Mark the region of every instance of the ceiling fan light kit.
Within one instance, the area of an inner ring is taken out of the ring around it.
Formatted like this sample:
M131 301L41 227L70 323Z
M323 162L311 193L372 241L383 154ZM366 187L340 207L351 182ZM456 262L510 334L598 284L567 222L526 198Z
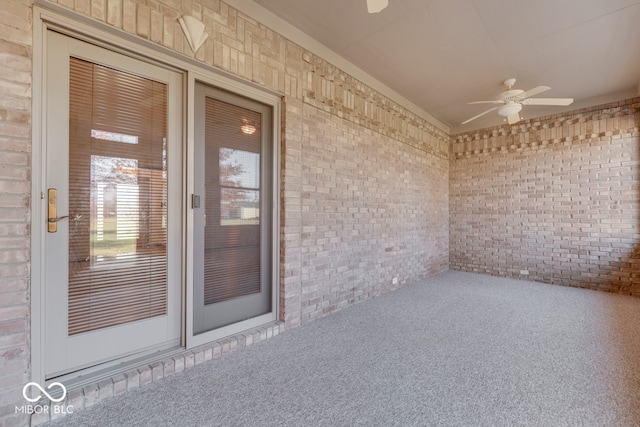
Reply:
M513 115L519 113L522 109L522 105L518 103L509 103L498 109L498 114L505 117Z
M512 89L517 79L511 78L504 81L503 84L506 88L506 91L502 92L495 101L476 101L468 103L470 104L491 104L498 105L475 116L463 122L463 125L468 123L492 111L497 110L498 114L507 118L509 124L514 124L521 120L519 113L524 105L568 106L573 102L573 98L529 98L540 93L550 90L549 86L539 86L529 90L525 91L518 89Z

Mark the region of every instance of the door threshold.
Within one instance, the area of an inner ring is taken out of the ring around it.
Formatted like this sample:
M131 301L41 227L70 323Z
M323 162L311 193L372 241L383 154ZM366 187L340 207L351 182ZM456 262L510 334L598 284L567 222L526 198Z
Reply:
M89 384L97 383L105 379L116 376L137 367L150 364L168 358L179 353L184 352L185 348L177 343L173 343L164 346L156 347L140 352L113 360L108 362L102 363L79 370L64 374L47 378L47 383L55 381L63 383L68 390L81 388Z

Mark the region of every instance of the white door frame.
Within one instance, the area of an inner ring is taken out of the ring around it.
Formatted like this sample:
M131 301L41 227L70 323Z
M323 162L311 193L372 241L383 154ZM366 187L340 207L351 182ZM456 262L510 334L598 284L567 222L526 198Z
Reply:
M31 282L30 286L31 306L31 381L45 384L44 354L43 275L45 221L40 219L46 217L45 176L42 139L43 133L42 123L47 119L44 107L46 35L49 29L144 60L174 68L187 76L183 97L183 121L186 125L183 131L183 192L182 196L184 209L182 219L182 297L183 305L181 346L191 348L278 319L279 314L280 192L280 176L281 94L261 87L219 70L214 69L170 50L59 6L39 3L33 6L33 71L32 94L32 171L31 238ZM192 321L193 306L193 269L189 267L193 265L193 214L190 204L190 198L194 188L193 166L194 130L194 89L196 80L222 88L273 106L274 182L272 211L273 209L273 282L272 311L256 324L230 325L229 329L213 331L194 337Z

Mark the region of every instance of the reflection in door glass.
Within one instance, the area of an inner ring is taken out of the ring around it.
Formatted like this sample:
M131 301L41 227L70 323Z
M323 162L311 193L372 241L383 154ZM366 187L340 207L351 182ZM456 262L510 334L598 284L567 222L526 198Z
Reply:
M167 314L167 161L166 157L167 107L167 85L76 58L71 58L69 104L69 223L68 334L72 335Z
M253 152L222 147L219 151L220 173L220 208L221 212L220 225L240 225L259 224L260 202L259 198L260 178L260 154Z
M231 188L221 188L221 225L240 225L259 224L259 190L251 190Z
M106 258L134 254L139 233L139 214L138 160L132 159L99 156L91 155L91 198L96 201L92 205L92 211L90 217L91 261L96 262L104 261Z
M222 186L238 187L258 189L260 184L260 153L222 147L219 149L220 161L220 182Z

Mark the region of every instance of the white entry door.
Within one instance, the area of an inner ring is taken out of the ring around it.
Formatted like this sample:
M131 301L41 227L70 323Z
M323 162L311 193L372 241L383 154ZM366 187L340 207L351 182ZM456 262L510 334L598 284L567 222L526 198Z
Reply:
M181 139L182 77L180 73L49 31L45 67L45 101L43 130L46 182L41 194L45 205L44 262L44 354L46 377L50 378L137 353L178 345L180 341L181 250L182 198L181 194L182 160Z

